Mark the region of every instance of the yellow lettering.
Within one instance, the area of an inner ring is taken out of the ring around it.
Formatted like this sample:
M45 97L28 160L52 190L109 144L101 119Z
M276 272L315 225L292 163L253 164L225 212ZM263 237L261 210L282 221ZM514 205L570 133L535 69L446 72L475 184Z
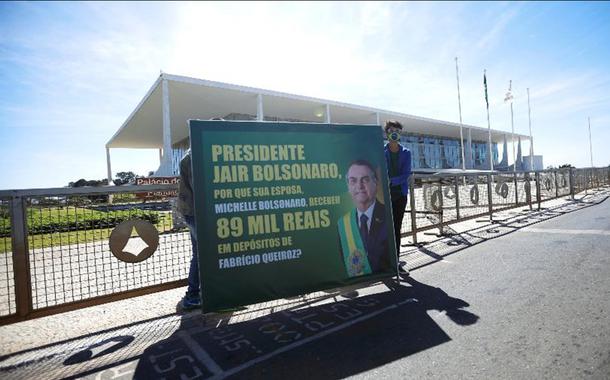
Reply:
M218 157L221 155L222 151L222 147L218 145L212 145L212 160L213 162L217 162L218 161Z
M330 227L330 221L329 212L326 208L321 210L313 210L291 212L283 213L283 223L284 231L289 231L313 229Z

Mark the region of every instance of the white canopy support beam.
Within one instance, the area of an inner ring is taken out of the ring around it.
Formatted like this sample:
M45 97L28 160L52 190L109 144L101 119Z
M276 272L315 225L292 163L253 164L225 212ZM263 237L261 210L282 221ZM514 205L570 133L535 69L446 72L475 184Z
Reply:
M472 154L472 132L471 128L467 128L467 141L466 150L468 169L473 169L474 167L473 159Z
M167 79L163 79L162 84L162 104L163 126L163 152L162 161L160 167L160 171L159 175L169 175L171 167L171 154L172 150L171 137L170 113L169 92L168 83Z
M325 106L325 123L330 124L331 122L330 106L331 105L327 103Z
M107 176L109 186L111 183L112 185L112 172L111 165L110 152L110 148L106 147L106 152L107 170Z
M380 113L378 112L375 113L376 120L376 124L380 126L381 126L381 124Z
M264 121L264 114L263 101L263 97L261 93L257 94L257 121Z

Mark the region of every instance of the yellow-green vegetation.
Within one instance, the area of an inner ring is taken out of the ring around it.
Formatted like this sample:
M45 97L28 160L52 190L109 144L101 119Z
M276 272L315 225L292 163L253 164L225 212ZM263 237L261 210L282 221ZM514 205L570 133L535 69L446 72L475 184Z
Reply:
M55 246L65 246L80 243L86 243L108 239L113 228L123 221L133 219L142 219L147 220L154 224L160 233L171 230L173 226L171 214L167 212L151 211L146 211L135 209L116 211L98 211L84 208L67 206L67 207L29 208L27 212L28 238L29 249L34 249ZM8 215L0 215L0 253L11 251L10 219Z

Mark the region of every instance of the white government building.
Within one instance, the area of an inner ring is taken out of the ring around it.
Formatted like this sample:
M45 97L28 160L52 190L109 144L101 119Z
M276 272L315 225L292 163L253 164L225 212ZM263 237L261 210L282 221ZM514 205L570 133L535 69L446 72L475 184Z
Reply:
M155 176L174 176L179 174L179 161L189 146L188 120L220 117L226 120L243 120L357 124L380 125L387 119L399 120L404 126L401 142L411 150L413 170L435 172L451 169L462 169L460 134L460 124L397 112L321 99L267 90L162 73L124 123L106 144L108 179L112 179L111 160L111 149L118 148L145 149L159 149L160 163ZM489 170L488 129L471 125L462 124L466 169ZM518 142L517 169L529 170L529 157L521 157L521 140L529 140L529 136L517 134L513 135L505 131L491 130L492 150L495 170L513 170L507 159L507 141L513 138ZM534 156L534 170L542 170L542 156ZM499 161L497 144L503 144L503 158Z

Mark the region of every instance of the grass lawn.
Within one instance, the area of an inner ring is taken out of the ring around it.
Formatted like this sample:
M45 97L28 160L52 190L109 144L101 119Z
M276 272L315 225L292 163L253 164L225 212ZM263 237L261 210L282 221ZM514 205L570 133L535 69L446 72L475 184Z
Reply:
M28 236L28 242L30 250L40 248L44 248L54 246L66 246L79 243L88 243L108 239L113 229L114 228L96 228L98 229L79 230L75 231L34 234ZM66 218L72 220L80 220L101 215L105 217L109 214L113 214L123 213L128 216L130 211L124 211L107 213L91 210L71 207L66 210L66 208L51 208L28 211L28 226L31 226L35 220L49 221L53 222L66 220ZM165 212L154 212L158 215L159 220L155 225L160 234L173 228L171 213ZM6 237L0 237L0 253L11 252L11 236ZM137 213L130 213L135 217L137 218ZM4 222L0 218L0 225Z

